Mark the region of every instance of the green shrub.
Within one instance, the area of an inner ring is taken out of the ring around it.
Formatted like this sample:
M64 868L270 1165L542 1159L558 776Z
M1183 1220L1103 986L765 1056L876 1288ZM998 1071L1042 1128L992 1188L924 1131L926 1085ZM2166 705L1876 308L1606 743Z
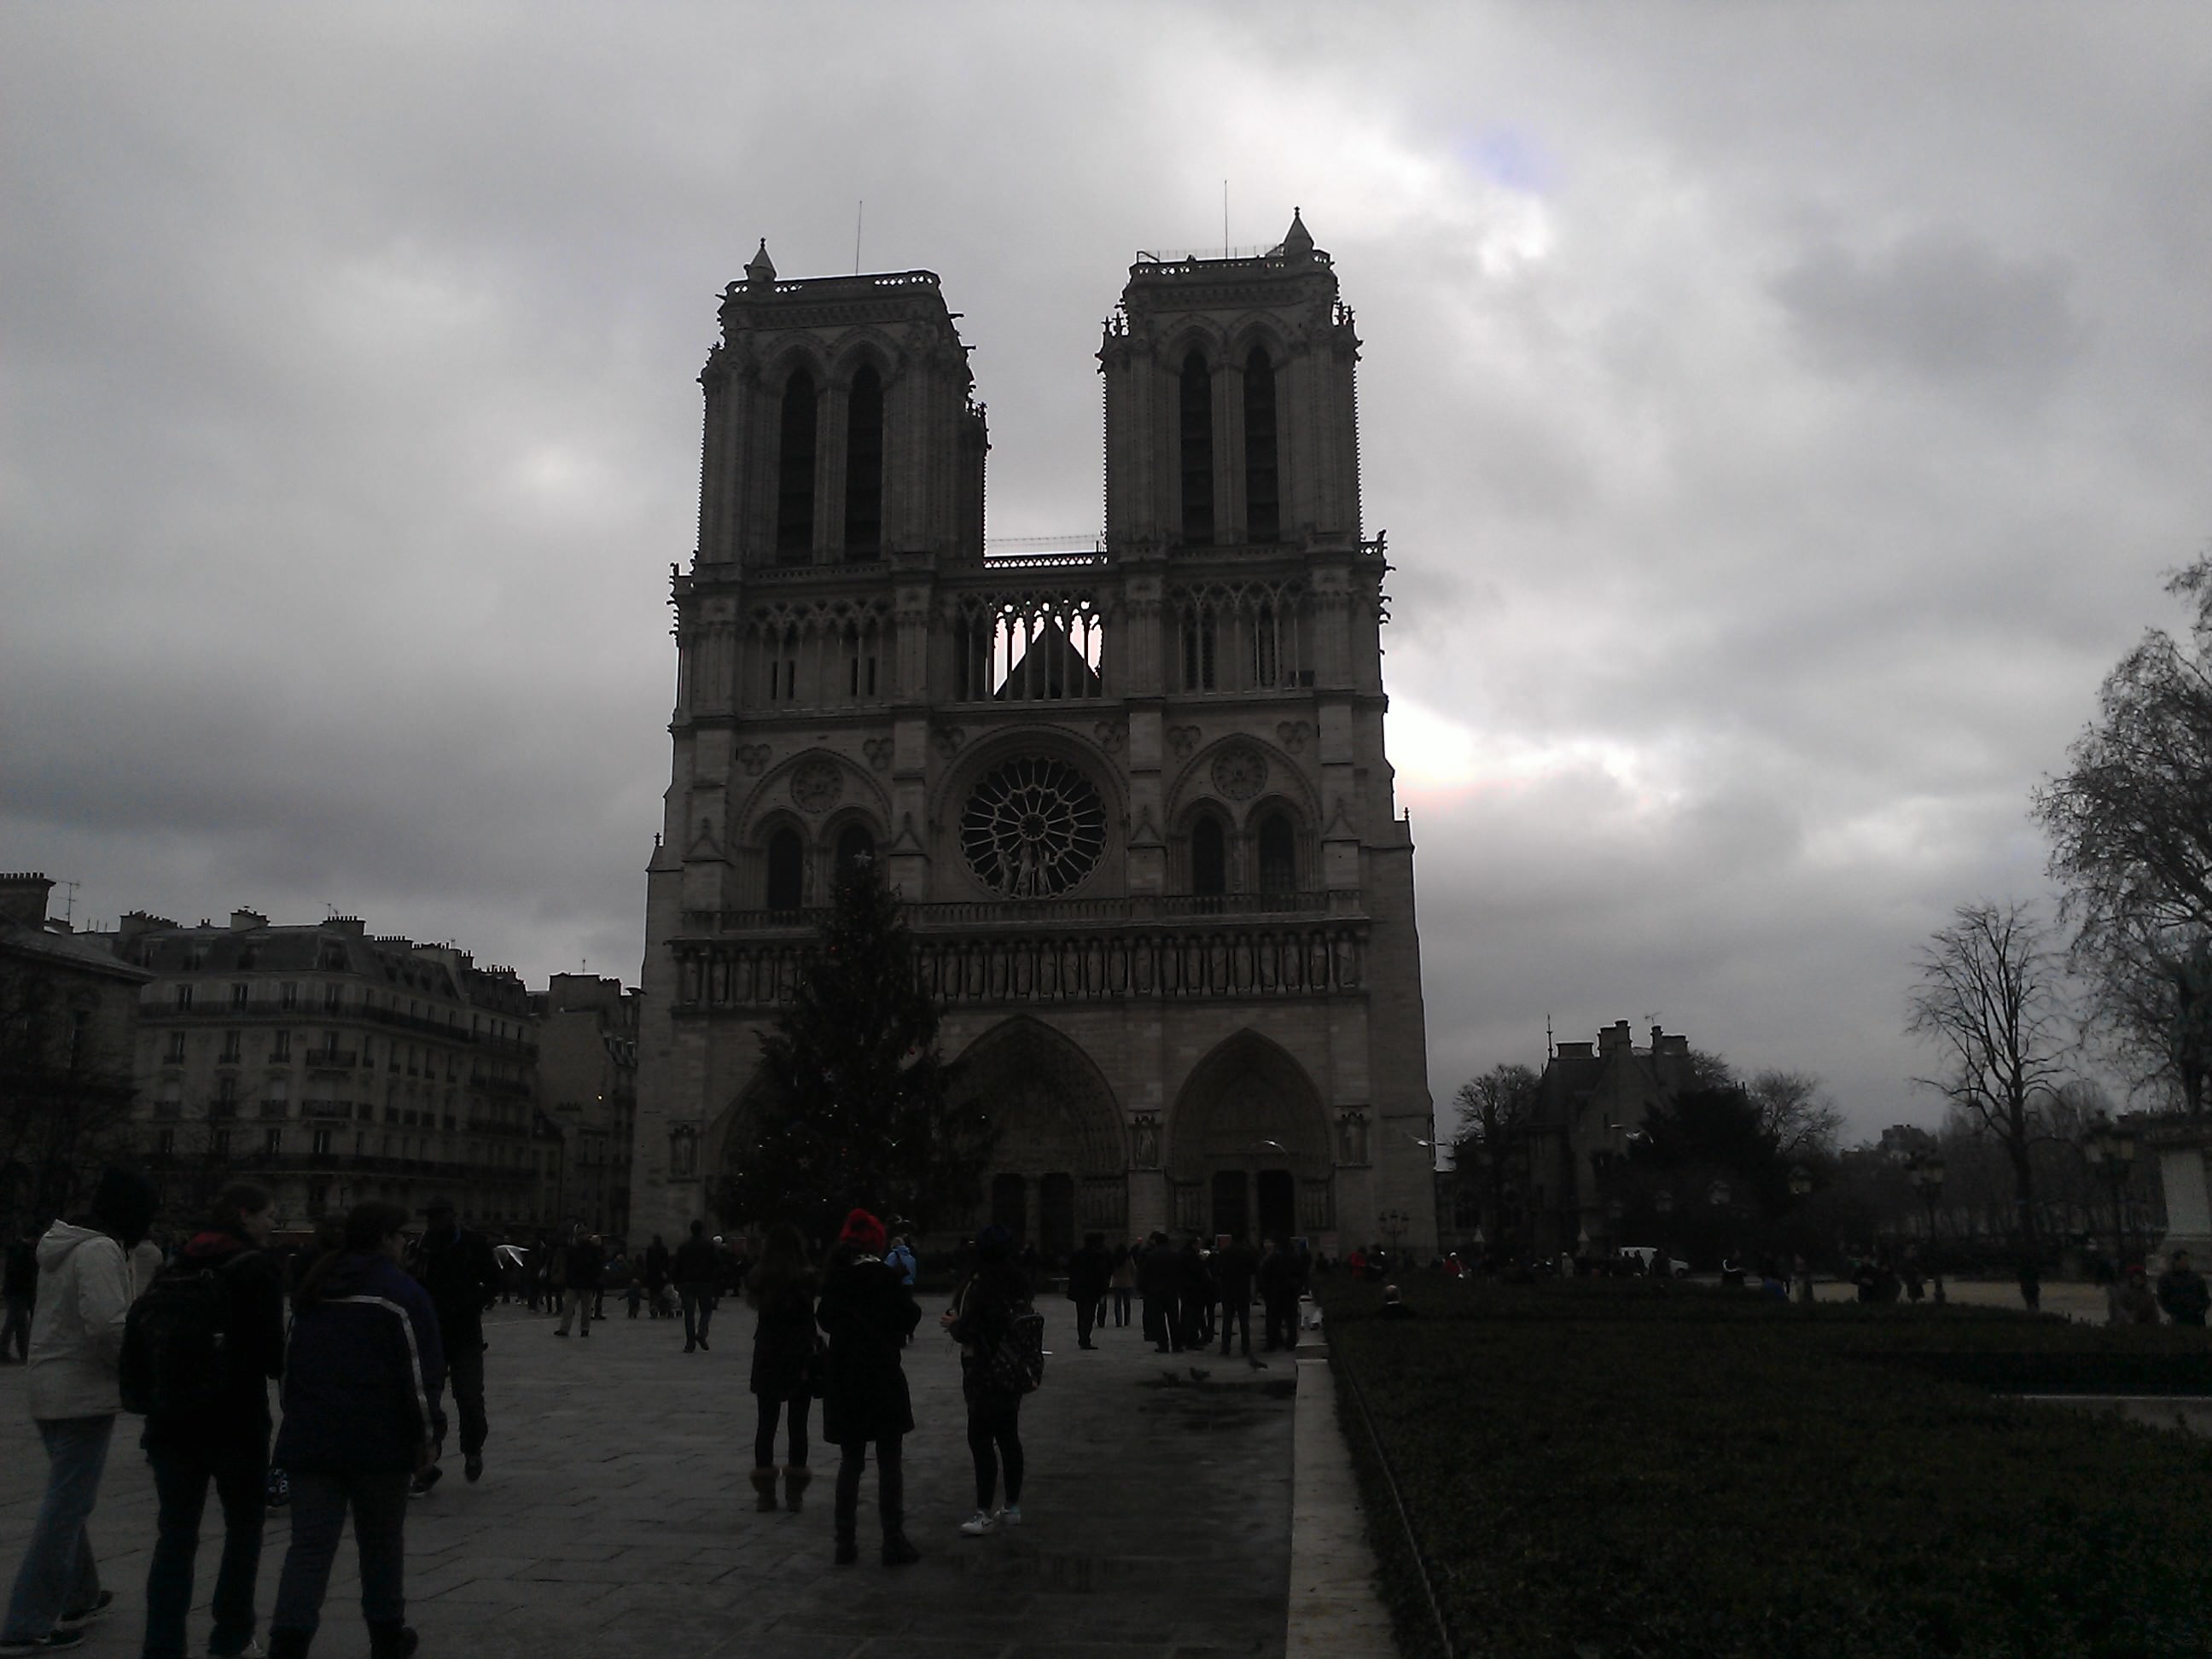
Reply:
M1415 1278L1404 1287L1419 1320L1377 1322L1375 1287L1331 1280L1323 1290L1334 1359L1358 1380L1462 1650L1479 1655L1771 1659L2033 1654L2057 1658L2212 1653L2212 1447L2157 1430L1991 1395L2021 1376L2184 1373L2205 1363L2203 1333L2095 1328L1999 1310L1787 1306L1751 1295L1633 1281L1565 1282L1515 1288ZM1435 1651L1425 1600L1356 1412L1346 1420L1406 1652Z

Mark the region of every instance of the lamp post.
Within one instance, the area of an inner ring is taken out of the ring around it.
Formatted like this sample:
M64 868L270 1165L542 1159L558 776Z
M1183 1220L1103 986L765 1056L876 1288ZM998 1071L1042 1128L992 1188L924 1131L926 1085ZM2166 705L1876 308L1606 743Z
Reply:
M1399 1241L1410 1225L1410 1217L1401 1211L1386 1211L1378 1215L1377 1223L1389 1242L1389 1248L1395 1271L1399 1253Z
M2100 1121L2084 1139L2089 1161L2112 1188L2115 1222L2116 1266L2123 1265L2128 1252L2124 1192L2137 1153L2134 1134L2106 1121Z
M1944 1304L1947 1297L1936 1251L1936 1212L1946 1175L1946 1165L1940 1153L1929 1153L1913 1160L1908 1177L1922 1200L1927 1221L1929 1268L1933 1286L1933 1300L1938 1305Z

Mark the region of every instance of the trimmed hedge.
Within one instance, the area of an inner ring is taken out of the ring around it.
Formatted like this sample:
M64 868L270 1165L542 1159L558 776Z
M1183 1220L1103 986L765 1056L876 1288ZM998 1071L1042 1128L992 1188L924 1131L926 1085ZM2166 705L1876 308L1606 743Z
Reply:
M1358 1380L1462 1654L1536 1659L1911 1659L1934 1655L2084 1659L2212 1653L2212 1444L2107 1418L1996 1397L1965 1377L2008 1389L2046 1380L2168 1374L2206 1379L2203 1332L2089 1328L2004 1310L1784 1305L1749 1294L1631 1281L1581 1281L1510 1287L1412 1277L1403 1288L1422 1318L1382 1322L1376 1288L1334 1279L1323 1286L1333 1361ZM1339 1391L1403 1652L1440 1651L1426 1597L1349 1389Z

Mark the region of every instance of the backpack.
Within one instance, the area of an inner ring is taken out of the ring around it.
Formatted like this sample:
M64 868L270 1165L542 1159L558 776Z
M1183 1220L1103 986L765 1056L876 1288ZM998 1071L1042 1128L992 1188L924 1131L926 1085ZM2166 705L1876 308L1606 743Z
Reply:
M1019 1396L1041 1388L1044 1370L1044 1317L1024 1302L1014 1310L1006 1330L981 1359L980 1383L991 1393Z
M224 1271L226 1264L210 1267L181 1264L163 1269L129 1310L118 1370L121 1403L127 1411L148 1416L173 1416L201 1411L221 1401L228 1382L231 1295Z
M893 1247L886 1255L884 1259L898 1273L902 1283L910 1288L915 1285L916 1279L916 1266L914 1255L904 1244L901 1243Z

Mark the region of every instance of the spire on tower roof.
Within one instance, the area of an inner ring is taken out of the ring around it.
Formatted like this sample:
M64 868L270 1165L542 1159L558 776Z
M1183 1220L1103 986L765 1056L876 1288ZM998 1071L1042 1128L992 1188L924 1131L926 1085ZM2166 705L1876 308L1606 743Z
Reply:
M755 283L770 283L775 279L776 270L767 250L763 236L756 254L744 268L750 281Z
M1301 258L1311 254L1315 250L1315 240L1303 222L1300 210L1294 207L1293 220L1282 241L1282 251L1287 258Z

